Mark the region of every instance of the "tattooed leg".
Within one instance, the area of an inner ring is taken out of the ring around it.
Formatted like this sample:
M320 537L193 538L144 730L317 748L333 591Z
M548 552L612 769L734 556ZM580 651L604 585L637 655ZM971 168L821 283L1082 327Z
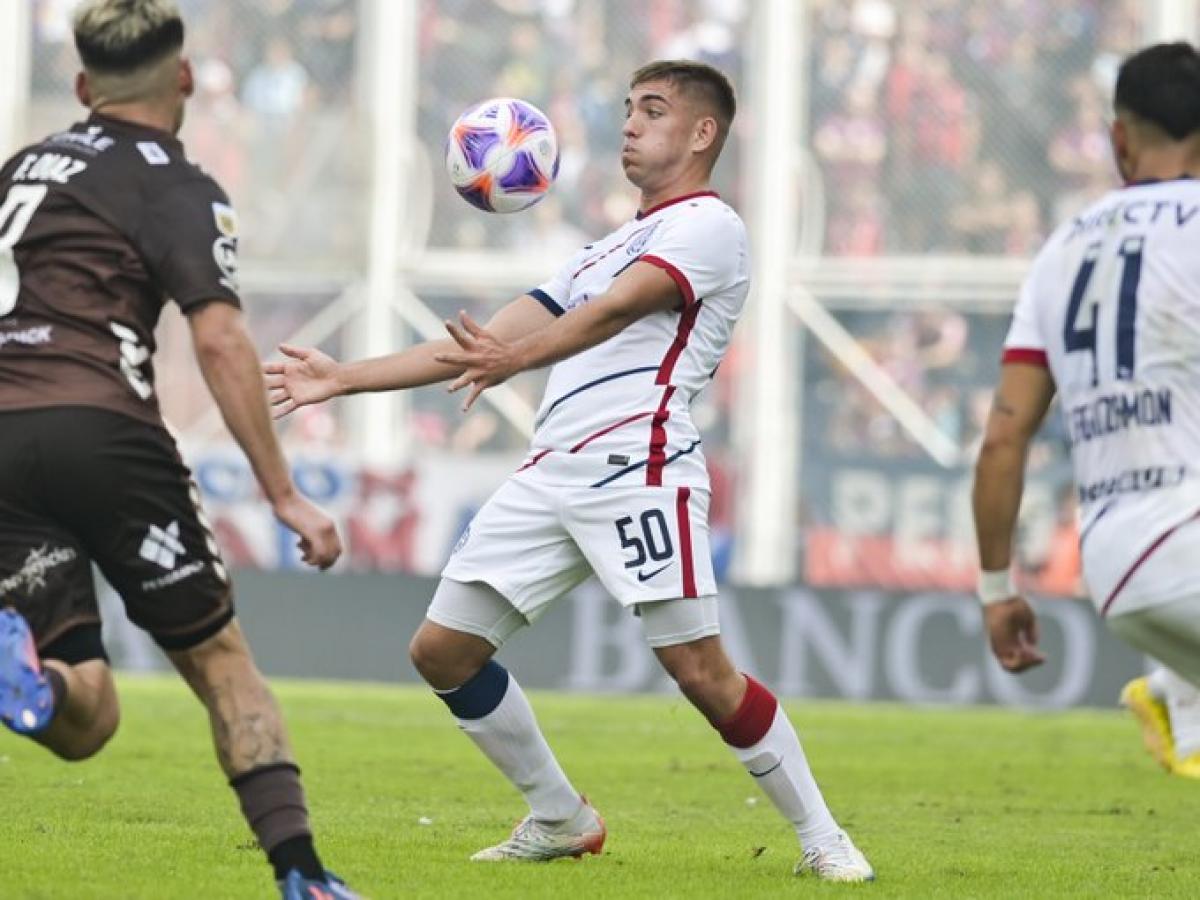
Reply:
M266 854L280 882L294 869L306 879L324 879L324 870L314 848L304 793L278 705L254 663L236 620L212 638L192 649L169 654L173 663L208 710L217 756L239 801L243 815Z
M262 766L293 762L292 752L279 708L265 681L255 665L239 625L234 621L212 638L191 649L168 654L172 662L208 710L218 759L227 776L231 778Z

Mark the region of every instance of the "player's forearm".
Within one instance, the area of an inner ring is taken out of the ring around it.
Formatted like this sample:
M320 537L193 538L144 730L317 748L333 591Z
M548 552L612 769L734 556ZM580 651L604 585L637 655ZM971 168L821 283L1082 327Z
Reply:
M269 501L275 505L292 495L295 489L286 462L272 426L265 399L265 387L257 354L248 337L242 329L233 329L197 343L197 357L201 370L229 430L247 457L258 481Z
M437 361L434 357L436 353L455 349L456 345L451 340L439 340L422 343L395 354L358 361L339 364L337 377L342 386L341 393L345 395L368 392L378 392L411 388L445 381L462 374L462 368Z
M562 316L551 325L515 343L514 350L519 370L525 371L551 365L585 350L600 344L617 334L645 314L623 307L595 301Z
M1012 543L1023 490L1025 458L1025 448L1012 443L984 443L976 465L972 502L981 569L988 571L1007 570L1012 560Z

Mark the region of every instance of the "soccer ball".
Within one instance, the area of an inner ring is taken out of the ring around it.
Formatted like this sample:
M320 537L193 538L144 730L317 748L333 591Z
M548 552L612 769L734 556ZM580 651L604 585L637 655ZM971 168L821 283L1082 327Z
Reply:
M558 172L559 156L556 134L547 117L533 105L518 99L496 98L481 103L463 113L452 126L446 142L446 166L455 189L466 201L487 212L510 213L526 209L540 200L549 189Z

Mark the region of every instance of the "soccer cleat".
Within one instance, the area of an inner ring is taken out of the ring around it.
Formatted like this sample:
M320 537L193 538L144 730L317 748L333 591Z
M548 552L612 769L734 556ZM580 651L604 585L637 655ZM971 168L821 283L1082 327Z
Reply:
M1141 728L1144 745L1158 763L1167 771L1177 772L1177 765L1167 705L1152 695L1147 677L1139 677L1126 684L1120 695L1120 704L1133 713ZM1191 777L1200 777L1200 759L1196 759L1196 775Z
M815 846L806 850L794 870L796 875L812 874L823 880L838 882L869 882L875 879L873 868L844 831L839 831L830 843L820 846Z
M324 880L305 879L299 870L292 869L285 880L278 883L282 900L363 900L359 896L349 889L345 882L327 870Z
M9 608L0 610L0 721L11 730L22 735L34 734L47 727L54 714L53 694L49 683L42 673L32 635L26 621L19 613Z
M1200 779L1200 751L1187 757L1176 759L1170 769L1173 774L1188 778L1196 779Z
M471 856L471 861L545 861L565 857L579 858L586 854L600 854L606 838L606 828L603 820L585 798L579 812L568 821L552 824L540 822L529 815L519 822L508 839L500 844L482 850Z

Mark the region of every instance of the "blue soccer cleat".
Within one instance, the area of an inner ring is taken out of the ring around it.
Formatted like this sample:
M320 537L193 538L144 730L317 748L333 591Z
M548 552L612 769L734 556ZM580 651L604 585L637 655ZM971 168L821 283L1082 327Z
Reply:
M288 872L287 879L279 883L282 900L363 900L360 896L349 889L345 882L327 870L324 880L306 880L298 870L294 869Z
M22 735L36 734L48 726L55 712L52 689L43 674L29 626L23 617L13 609L2 609L0 613L0 721L11 730Z

